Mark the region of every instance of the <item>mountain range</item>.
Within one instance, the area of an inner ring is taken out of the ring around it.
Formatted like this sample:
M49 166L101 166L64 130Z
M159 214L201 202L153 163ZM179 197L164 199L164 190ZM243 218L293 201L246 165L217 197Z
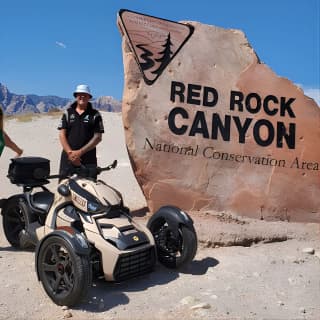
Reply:
M73 102L73 100L56 96L40 96L33 94L22 95L13 93L9 91L9 90L4 84L0 83L0 103L3 109L4 113L9 115L25 113L39 113L64 110L66 108ZM110 96L102 96L91 101L93 107L99 110L113 112L121 112L121 101L119 101Z

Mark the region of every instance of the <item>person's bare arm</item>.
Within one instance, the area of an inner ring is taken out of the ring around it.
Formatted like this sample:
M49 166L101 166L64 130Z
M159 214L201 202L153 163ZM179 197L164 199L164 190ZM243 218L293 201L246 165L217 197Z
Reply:
M12 141L10 137L6 134L7 133L3 131L3 133L5 145L6 146L13 150L17 154L16 156L20 157L23 152L23 150L19 147L17 146L15 142Z
M60 129L59 134L59 139L63 149L68 155L72 150L67 140L66 133L66 129Z
M93 149L102 141L102 134L100 133L95 133L91 140L84 146L79 150L81 150L81 154L84 154Z
M98 133L96 132L90 141L84 146L81 149L72 151L71 152L72 157L77 158L81 158L82 155L95 148L99 142L100 143L102 140L102 133Z
M80 165L80 157L78 157L74 155L74 151L71 148L67 140L66 133L66 129L60 129L59 135L59 139L63 149L67 154L68 158L73 164L77 166Z

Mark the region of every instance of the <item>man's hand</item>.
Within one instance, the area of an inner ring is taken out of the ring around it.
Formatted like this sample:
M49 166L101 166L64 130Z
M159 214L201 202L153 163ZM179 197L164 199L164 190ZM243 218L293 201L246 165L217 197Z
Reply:
M71 150L66 154L68 154L68 158L72 163L72 164L76 166L80 166L81 164L81 155L82 155L80 150Z

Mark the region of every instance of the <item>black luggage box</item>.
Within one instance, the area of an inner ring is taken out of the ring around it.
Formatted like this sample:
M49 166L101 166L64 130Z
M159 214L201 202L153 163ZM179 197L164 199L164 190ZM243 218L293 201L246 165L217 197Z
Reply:
M18 158L11 159L12 162L10 163L7 177L10 179L11 183L24 186L40 186L49 183L47 179L50 174L50 160L40 157L22 157Z

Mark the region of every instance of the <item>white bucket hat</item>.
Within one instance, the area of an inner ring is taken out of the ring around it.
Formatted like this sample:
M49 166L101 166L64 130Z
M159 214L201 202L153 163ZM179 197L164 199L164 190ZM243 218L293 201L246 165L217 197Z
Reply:
M79 93L86 93L90 95L90 98L92 98L92 97L91 93L90 88L89 86L84 84L81 84L77 86L73 94L74 97L76 97L76 94Z

